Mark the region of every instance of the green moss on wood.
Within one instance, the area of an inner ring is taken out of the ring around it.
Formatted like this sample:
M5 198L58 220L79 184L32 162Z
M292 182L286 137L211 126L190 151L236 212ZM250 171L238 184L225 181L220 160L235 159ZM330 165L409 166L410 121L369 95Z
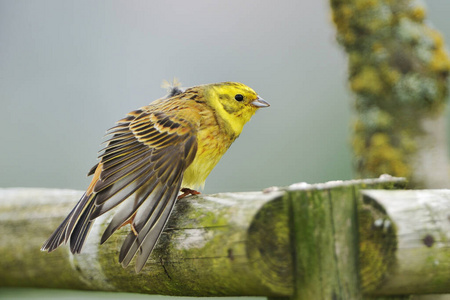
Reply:
M247 256L252 265L254 271L262 283L273 291L282 294L293 295L293 271L289 224L289 213L284 196L277 199L267 203L260 209L253 219L248 231L249 237L246 243Z
M395 266L395 255L397 248L396 230L394 224L383 211L372 204L370 205L362 205L359 210L358 214L359 232L359 258L361 281L361 287L365 293L369 293L373 291L382 284L384 279L392 270Z
M200 197L188 197L178 202L173 215L148 261L141 273L135 274L133 268L122 269L117 260L117 254L123 240L129 229L125 228L111 238L106 245L99 248L101 260L105 276L111 284L120 290L156 294L194 296L223 296L262 295L287 295L289 291L278 285L285 278L275 275L279 271L271 267L273 262L263 261L247 250L249 243L258 250L263 249L264 260L273 256L275 251L280 259L289 257L288 246L284 244L274 245L273 242L280 242L287 239L287 228L282 216L284 211L277 209L269 210L271 216L267 216L264 209L260 209L257 217L253 216L259 206L246 210L242 207L256 205L255 201L244 202L226 207L218 202L216 210L213 201L206 201ZM268 232L272 232L272 244L261 244L259 237ZM245 230L253 218L263 218L265 222L257 222ZM280 268L290 268L285 258ZM227 195L221 195L221 200L227 202ZM125 280L131 276L135 277L133 281ZM232 218L240 213L241 218ZM147 283L150 277L153 284ZM264 265L270 266L264 270ZM273 278L272 282L266 279ZM266 218L270 217L270 223Z
M356 196L361 188L369 185L375 187L379 185L375 183L367 184L360 182L356 182L352 185L346 186L335 186L328 189L324 185L322 188L300 191L290 194L289 199L291 207L291 240L294 258L294 281L296 289L293 298L298 299L358 299L362 296L359 286L358 257L358 250L356 210Z
M23 199L23 189L17 189L17 197L14 202L8 202L4 197L0 199L0 246L0 286L29 287L31 282L33 287L89 289L72 270L67 249L59 249L50 254L39 251L41 246L63 219L61 212L65 214L70 211L67 199L75 201L82 194L71 191L59 191L31 193L32 197ZM15 189L0 189L3 195L14 194ZM54 277L49 280L48 276L42 276L42 274L50 274ZM58 201L59 197L64 197L66 201ZM52 205L45 204L53 201Z

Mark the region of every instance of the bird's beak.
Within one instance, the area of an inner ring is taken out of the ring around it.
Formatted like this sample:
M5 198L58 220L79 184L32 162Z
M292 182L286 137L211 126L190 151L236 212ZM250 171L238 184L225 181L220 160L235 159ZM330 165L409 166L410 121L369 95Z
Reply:
M265 107L269 107L270 105L270 104L260 97L258 95L257 99L256 99L249 104L251 104L256 107L260 108Z

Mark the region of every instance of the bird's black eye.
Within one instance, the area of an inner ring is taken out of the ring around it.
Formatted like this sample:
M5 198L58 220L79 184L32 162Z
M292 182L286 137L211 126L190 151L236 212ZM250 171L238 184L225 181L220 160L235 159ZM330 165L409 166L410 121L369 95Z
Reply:
M242 94L236 94L235 96L235 100L239 101L243 101L244 98Z

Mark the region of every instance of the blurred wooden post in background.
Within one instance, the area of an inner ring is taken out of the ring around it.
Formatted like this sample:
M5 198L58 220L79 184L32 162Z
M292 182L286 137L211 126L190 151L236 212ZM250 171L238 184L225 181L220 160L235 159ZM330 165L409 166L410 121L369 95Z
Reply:
M448 213L450 209L450 191L444 190L429 191L387 190L402 181L385 175L378 179L330 182L323 184L298 184L285 188L273 188L262 192L203 195L182 199L177 205L166 229L143 271L137 275L132 268L123 269L117 261L121 242L129 228L124 228L104 245L97 245L101 235L112 214L103 216L95 223L82 254L73 257L65 246L50 254L40 252L39 247L83 193L77 191L34 189L0 189L0 287L37 287L81 289L186 296L265 296L270 298L287 297L294 299L359 299L363 296L379 296L413 294L450 293L450 243Z
M425 2L410 0L391 1L387 0L330 0L333 20L337 30L337 40L348 56L348 67L349 85L354 94L355 120L352 125L353 132L352 141L356 173L363 177L376 177L384 173L407 178L411 188L450 188L450 174L448 170L448 148L446 136L446 108L448 92L448 77L450 70L450 61L442 35L425 20L426 14Z

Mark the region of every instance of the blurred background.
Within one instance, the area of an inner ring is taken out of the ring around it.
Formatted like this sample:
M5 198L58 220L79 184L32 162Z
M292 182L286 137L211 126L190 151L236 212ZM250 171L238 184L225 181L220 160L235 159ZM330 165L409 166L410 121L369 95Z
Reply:
M328 1L261 1L180 1L12 1L0 0L0 150L0 187L40 187L44 188L85 189L89 183L86 173L94 164L105 131L128 112L145 105L166 94L160 87L163 80L177 77L185 87L201 84L224 81L239 81L251 86L273 106L259 111L208 178L204 193L259 190L269 186L290 184L303 181L311 183L352 178L352 162L349 144L352 97L347 88L346 76L346 57L336 42ZM75 299L81 296L93 300L101 294L95 293L0 289L0 298L10 299L35 298ZM450 20L444 8L448 6L447 0L427 1L428 19L450 42Z

